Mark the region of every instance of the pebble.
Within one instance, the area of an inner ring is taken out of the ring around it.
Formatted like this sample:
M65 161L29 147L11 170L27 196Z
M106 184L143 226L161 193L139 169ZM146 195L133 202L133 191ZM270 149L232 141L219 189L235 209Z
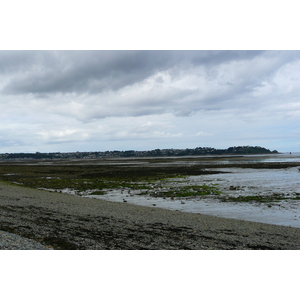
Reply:
M0 182L0 211L1 229L10 228L17 234L0 231L0 249L22 250L23 249L33 250L52 249L45 246L50 245L55 249L85 249L90 250L107 249L161 249L278 249L300 249L300 229L283 226L273 225L222 218L206 215L166 210L155 207L145 207L124 203L116 203L95 199L38 190L7 184ZM35 240L24 238L29 235L33 236ZM44 245L38 242L43 241Z
M25 238L15 234L3 231L0 231L0 249L3 250L53 250L53 248L48 246L45 246L38 242L27 238Z

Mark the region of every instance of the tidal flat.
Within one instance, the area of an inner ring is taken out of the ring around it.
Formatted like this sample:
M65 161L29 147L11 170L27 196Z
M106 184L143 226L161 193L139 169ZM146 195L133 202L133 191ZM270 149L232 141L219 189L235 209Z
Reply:
M90 160L49 160L13 162L0 162L0 180L23 186L51 191L58 193L63 193L115 202L121 202L151 207L158 207L185 212L200 213L229 218L273 224L296 227L300 227L300 173L298 168L300 164L300 159L299 155L281 154L270 155L206 156L151 158L118 158Z

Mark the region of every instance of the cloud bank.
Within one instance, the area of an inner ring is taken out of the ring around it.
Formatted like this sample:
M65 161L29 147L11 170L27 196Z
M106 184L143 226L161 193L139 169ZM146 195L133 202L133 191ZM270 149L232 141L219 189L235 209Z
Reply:
M235 145L259 145L282 151L297 150L299 146L298 142L300 106L299 92L300 84L300 51L0 51L0 114L2 125L0 130L1 152L62 151L82 151L169 148L179 148L205 146L224 148Z

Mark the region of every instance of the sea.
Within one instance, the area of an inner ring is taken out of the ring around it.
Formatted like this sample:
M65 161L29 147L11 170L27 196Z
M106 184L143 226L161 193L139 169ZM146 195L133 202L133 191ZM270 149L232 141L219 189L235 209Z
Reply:
M106 195L96 196L92 196L110 201L119 202L127 202L133 204L187 212L205 214L222 217L250 221L294 227L300 228L300 200L293 199L299 194L300 199L300 172L298 167L294 167L279 169L260 169L232 167L232 157L222 159L219 163L223 167L219 169L228 173L192 176L187 177L191 185L203 184L212 185L217 185L223 194L233 197L252 195L284 195L286 199L270 203L246 202L220 202L217 197L203 197L195 199L167 199L156 197L151 197L140 195L131 191L125 198L124 192L116 191L109 191ZM288 153L290 152L273 155L255 155L243 156L235 161L236 164L248 162L300 162L300 152L294 153ZM231 164L229 168L224 168L224 164Z

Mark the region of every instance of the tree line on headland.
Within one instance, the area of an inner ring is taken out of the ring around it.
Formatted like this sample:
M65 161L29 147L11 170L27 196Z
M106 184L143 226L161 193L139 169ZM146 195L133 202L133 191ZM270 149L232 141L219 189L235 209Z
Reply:
M209 147L197 147L193 149L160 149L141 151L130 150L120 151L116 150L112 151L81 152L71 152L63 153L59 152L49 153L42 153L38 152L34 153L10 153L0 154L0 160L16 160L39 159L76 159L101 158L124 157L149 157L172 156L190 156L197 155L195 156L206 155L242 155L265 154L276 154L279 152L276 150L272 151L263 147L257 146L236 146L234 147L230 147L227 149L217 149Z

